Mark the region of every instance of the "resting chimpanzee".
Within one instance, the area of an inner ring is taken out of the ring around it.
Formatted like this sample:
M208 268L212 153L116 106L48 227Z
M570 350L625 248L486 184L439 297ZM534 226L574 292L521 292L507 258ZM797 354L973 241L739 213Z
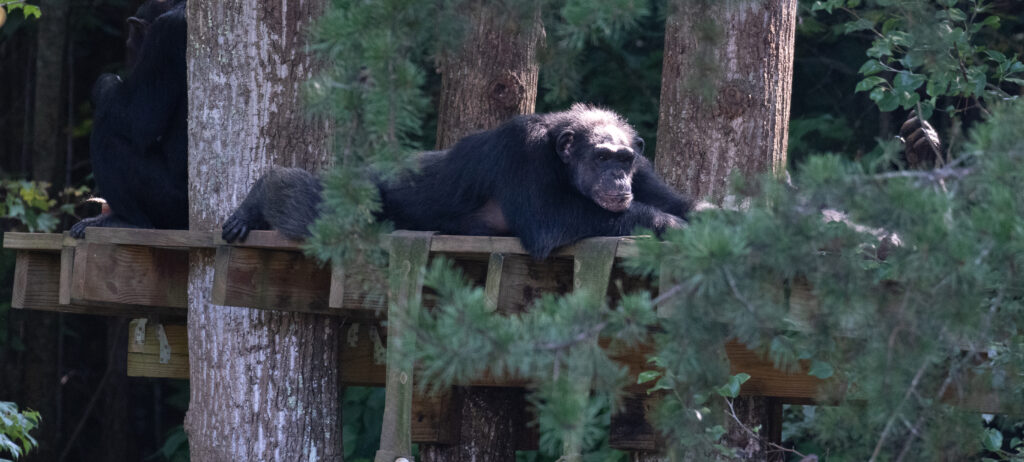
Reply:
M380 218L392 220L398 229L433 230L448 234L519 236L528 253L542 260L554 249L586 237L627 235L640 226L660 232L668 228L682 226L691 203L662 183L642 154L645 143L620 116L610 111L579 104L566 111L517 117L496 128L465 137L447 152L427 153L420 172L391 184L379 184L383 206ZM321 187L316 178L303 170L278 168L261 178L241 205L223 225L223 238L229 242L245 238L249 230L273 228L294 239L308 236L307 226L316 218Z
M83 220L71 227L71 235L81 238L88 226L184 229L188 227L187 160L186 25L184 0L149 0L137 10L136 15L128 19L129 35L127 43L128 73L124 81L115 74L102 74L93 88L92 97L95 108L93 130L90 142L91 159L97 188L112 212Z

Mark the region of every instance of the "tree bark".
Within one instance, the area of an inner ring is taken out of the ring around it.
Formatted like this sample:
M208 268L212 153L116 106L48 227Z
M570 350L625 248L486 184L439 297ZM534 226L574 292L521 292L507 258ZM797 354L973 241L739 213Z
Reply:
M666 28L656 164L656 169L670 185L696 198L720 199L726 194L729 176L735 171L747 176L770 171L781 174L785 171L797 4L797 0L756 0L738 1L676 0L671 3ZM765 442L779 439L780 404L772 398L742 397L735 400L737 415L749 429L761 425L760 438L752 437L742 428L731 421L724 441L743 455L744 460L768 460ZM698 87L709 80L714 83L712 92L701 92ZM657 460L653 454L637 454L633 460Z
M696 198L720 199L726 193L727 181L733 170L747 176L769 171L782 172L785 167L792 78L793 54L797 0L749 0L741 1L675 0L670 6L670 13L667 19L656 162L657 169L670 185ZM707 95L695 90L701 79L710 79L715 82L713 94Z
M443 76L438 112L437 149L446 149L468 134L492 128L516 115L534 113L537 95L539 66L537 60L537 51L544 34L540 19L540 6L535 4L532 21L523 21L497 6L492 6L481 0L467 0L465 4L468 28L459 49L443 57L438 70Z
M447 149L468 134L492 128L516 115L532 113L535 109L539 68L537 50L544 33L540 18L539 4L534 4L532 11L524 13L532 19L523 21L509 15L515 15L481 0L469 0L465 4L468 28L459 49L443 57L439 70L442 74L437 140L437 149ZM526 424L524 395L521 390L467 387L455 387L450 418L457 419L459 431L458 440L454 445L420 445L420 458L425 462L498 461L514 461L518 440L522 435Z
M325 0L287 0L273 4L251 0L229 0L213 2L188 2L187 11L189 26L189 170L190 230L213 232L241 201L257 177L274 164L317 170L328 164L329 125L306 116L299 103L302 83L320 66L305 52L305 28L324 11ZM212 305L213 252L194 250L190 256L188 329L190 362L191 398L186 423L192 461L292 461L341 460L343 454L339 404L337 320L325 316Z
M40 7L45 12L39 19L39 28L37 36L37 45L34 122L32 168L32 178L37 181L46 181L56 185L62 177L60 169L64 159L66 139L64 135L65 123L63 110L66 102L62 84L64 72L68 12L70 3L66 0L41 0Z

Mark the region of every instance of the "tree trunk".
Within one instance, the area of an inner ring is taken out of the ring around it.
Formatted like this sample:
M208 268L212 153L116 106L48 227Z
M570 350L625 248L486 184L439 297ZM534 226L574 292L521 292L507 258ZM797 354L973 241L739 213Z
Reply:
M696 198L721 199L727 192L727 182L734 170L748 176L770 171L781 174L785 170L797 0L751 0L741 1L677 0L671 3L666 28L656 167L670 185ZM750 437L740 426L730 423L725 440L748 460L768 460L764 442L779 439L780 404L772 398L744 397L735 400L737 414L749 429L761 425L761 439ZM713 82L711 92L699 92L699 84ZM638 454L635 460L655 460L651 454Z
M37 45L34 122L32 168L32 178L37 181L46 181L56 185L62 177L60 169L64 159L66 140L64 133L66 121L63 112L66 102L62 84L64 72L66 40L69 4L69 0L42 0L40 6L44 13L39 19L39 28L37 36Z
M537 62L537 50L544 33L540 20L540 8L536 5L532 20L522 21L513 13L479 0L468 0L465 5L468 27L461 48L442 58L438 71L443 75L438 114L437 149L446 149L468 134L492 128L516 115L534 113L537 94L539 66Z
M536 101L539 66L537 60L537 49L543 36L539 5L535 4L528 20L523 21L507 11L480 0L469 0L465 6L469 26L460 48L442 59L440 70L442 77L437 138L437 149L446 149L468 134L492 128L516 115L533 113ZM525 428L525 399L522 390L467 387L456 387L450 417L458 422L458 441L451 445L420 445L420 458L425 462L497 461L514 461L517 443Z
M317 170L329 163L329 125L308 118L299 104L302 84L320 66L305 53L305 28L324 11L325 0L288 0L271 4L254 0L188 2L189 42L189 170L190 230L214 231L243 198L257 177L274 164ZM212 289L214 253L208 251L193 251L190 257L188 318L191 398L186 423L192 461L292 461L341 460L343 454L339 406L337 321L332 317L212 305L209 299Z
M740 1L676 0L671 4L666 29L656 164L657 169L669 184L694 197L719 199L726 194L727 180L734 170L747 176L768 171L782 172L785 166L792 78L793 53L797 0L750 0ZM714 82L712 93L695 91L695 87L709 79Z

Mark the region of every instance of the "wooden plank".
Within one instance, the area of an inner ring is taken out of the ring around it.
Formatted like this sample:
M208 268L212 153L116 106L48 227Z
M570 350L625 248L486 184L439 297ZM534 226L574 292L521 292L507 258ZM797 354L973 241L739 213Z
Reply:
M488 254L496 253L522 255L530 255L523 247L518 238L513 237L493 236L436 235L432 240L430 249L432 253L465 253ZM635 240L646 238L641 236L616 237L620 242L616 255L620 257L636 255L637 251ZM597 237L583 240L573 245L560 248L553 252L552 256L573 256L581 244L591 239L610 239L607 237Z
M572 273L573 263L571 259L562 257L552 258L542 261L538 261L526 255L506 255L504 259L503 270L497 303L497 309L504 313L521 313L526 311L533 302L545 294L567 293L572 288Z
M277 231L269 230L271 231L250 231L244 242L237 242L229 244L221 239L220 232L213 232L210 237L213 244L218 246L225 245L229 245L237 247L243 247L298 251L302 251L303 241L295 241L289 239Z
M487 305L490 310L496 310L500 299L500 294L505 265L506 255L501 253L490 254L484 290Z
M213 238L214 233L208 232L196 232L185 230L166 230L131 228L120 228L88 227L85 233L85 241L92 243L131 245L154 247L179 248L214 248Z
M256 308L317 313L329 313L328 302L331 284L331 272L311 258L307 258L301 252L229 246L218 246L215 260L215 272L212 299L215 304Z
M157 307L144 307L120 305L98 306L79 304L60 304L60 281L62 269L61 254L48 251L19 251L16 258L12 299L12 307L20 309L28 309L79 314L85 314L109 316L146 316L155 315L181 317L185 314L183 310Z
M329 295L328 306L333 309L338 309L342 308L344 304L345 286L345 268L340 264L332 264L330 291Z
M13 232L8 232L3 234L3 248L15 250L42 250L57 251L61 250L64 238L61 234L49 233L35 233Z
M61 251L59 282L59 293L58 300L60 304L67 305L71 304L71 287L73 279L73 269L75 250L74 246L64 245Z
M72 281L71 302L84 305L129 305L186 309L187 302L188 251L128 245L117 245L82 242L76 247Z
M127 356L127 375L134 377L147 377L189 379L189 364L187 334L187 328L184 324L168 323L161 324L153 322L148 322L145 327L145 334L142 339L138 339L133 332L129 332L129 346ZM169 355L166 355L165 360L161 360L161 341L159 331L162 327L166 339L165 348L169 347Z

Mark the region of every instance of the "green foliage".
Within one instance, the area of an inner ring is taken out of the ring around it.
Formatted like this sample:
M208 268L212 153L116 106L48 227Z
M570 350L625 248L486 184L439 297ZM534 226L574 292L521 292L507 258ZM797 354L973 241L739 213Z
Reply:
M16 11L20 11L25 18L31 17L37 19L41 16L42 12L38 6L25 3L24 1L18 0L19 1L0 2L0 6L6 9L8 13Z
M1000 16L992 11L992 3L984 0L920 0L896 2L878 0L863 2L859 0L826 0L814 2L812 10L831 12L842 10L851 19L840 26L845 34L870 33L875 37L871 48L866 51L869 58L858 70L865 77L856 85L855 92L867 92L881 111L888 112L900 107L907 110L917 109L926 120L937 107L951 114L967 110L967 103L988 106L996 102L1013 97L1011 91L1024 83L1024 66L1016 53L1008 56L994 47L1000 46L987 35L1000 28Z
M378 448L384 408L384 389L377 387L346 387L342 401L343 435L344 460L351 462L371 462Z
M38 426L41 418L38 412L27 410L20 412L16 403L0 401L0 462L8 462L2 456L7 455L16 460L39 444L29 433Z
M75 209L74 204L67 203L57 207L57 199L50 199L48 191L49 183L36 181L0 179L0 219L9 219L26 227L30 233L51 233L60 222L59 215L64 214L72 214ZM75 190L66 191L63 195L81 199L88 191L88 187L82 186Z
M922 460L967 458L995 445L996 436L958 402L979 390L995 390L1009 410L1024 404L1024 287L1017 283L1024 252L1024 148L1018 132L1024 124L1024 103L997 109L992 121L976 130L967 150L952 167L933 172L876 172L830 157L811 158L797 177L798 190L767 178L735 189L751 193L745 212L709 211L695 217L688 229L668 233L664 241L640 241L640 255L627 263L637 274L658 275L669 284L657 306L665 316L654 316L655 303L644 293L626 297L612 310L581 294L542 298L528 312L505 318L488 309L481 289L466 287L450 264L434 262L425 281L441 298L433 311L420 310L417 350L409 352L424 368L424 386L438 387L465 380L488 369L497 376L513 375L531 380L545 451L557 451L561 442L575 437L587 442L594 434L603 401L614 404L627 381L622 367L610 359L619 349L645 340L654 344L653 369L639 378L663 396L654 418L673 446L671 454L730 453L717 439L724 433L724 411L748 375L731 375L721 345L733 338L770 358L780 368L796 372L804 363L807 373L830 381L823 398L838 405L817 408L812 438L836 460L894 459L907 452ZM807 282L818 302L809 312L790 305L792 288ZM881 257L875 229L898 233L903 245ZM844 210L847 222L822 220L821 208ZM576 384L591 382L594 393L580 393ZM597 338L607 339L608 348L598 348Z

